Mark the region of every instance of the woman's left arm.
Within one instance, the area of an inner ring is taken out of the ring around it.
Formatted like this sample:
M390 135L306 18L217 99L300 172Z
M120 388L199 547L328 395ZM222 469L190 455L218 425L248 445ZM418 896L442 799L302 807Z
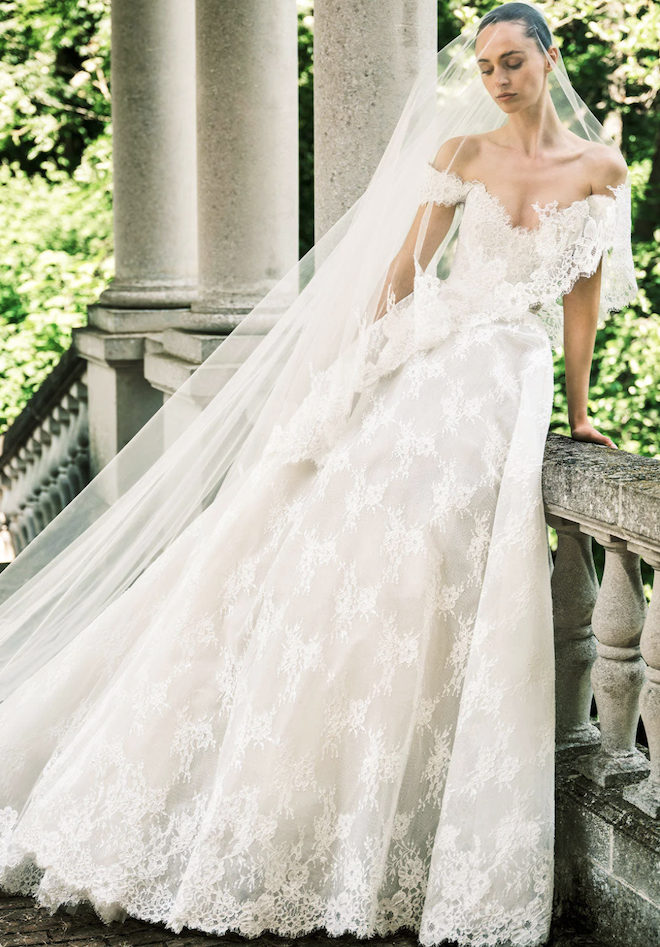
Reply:
M572 439L587 441L611 447L616 447L612 440L598 431L588 418L588 402L589 384L598 318L601 285L602 261L591 276L579 278L569 293L563 297L564 320L564 345L568 417ZM610 188L617 186L626 180L628 169L618 149L597 144L586 157L587 168L591 182L591 193L611 196Z
M579 278L569 293L563 297L564 320L564 351L568 417L572 439L591 442L611 447L616 447L612 440L599 432L589 420L587 407L590 375L596 332L600 294L602 263L592 276Z

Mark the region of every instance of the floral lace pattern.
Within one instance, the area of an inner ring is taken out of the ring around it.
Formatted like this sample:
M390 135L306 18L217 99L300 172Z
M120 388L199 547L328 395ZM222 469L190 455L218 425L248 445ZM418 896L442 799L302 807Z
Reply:
M452 274L447 282L475 289L471 297L463 302L475 314L487 319L489 313L481 311L489 298L488 285L499 287L498 298L491 311L503 305L513 313L520 313L523 306L539 314L553 346L563 343L563 315L558 299L569 292L579 277L592 275L603 259L600 307L601 321L609 311L623 308L637 292L631 246L631 194L629 182L610 188L612 196L595 194L561 208L556 201L544 206L533 204L540 222L533 228L514 226L504 205L478 180L465 181L453 171L439 171L429 164L425 169L419 192L420 202L434 202L447 205L462 203L465 207Z
M87 899L106 921L130 915L215 933L300 935L318 928L366 937L412 928L427 947L450 939L465 947L539 947L548 937L552 898L554 815L554 663L547 541L541 493L541 467L553 396L551 349L544 321L527 307L530 283L539 269L561 280L556 259L569 259L575 233L591 238L592 204L540 215L547 241L508 232L500 210L481 190L445 179L453 200L463 194L462 251L447 282L418 271L414 292L358 338L355 347L322 378L226 508L212 502L144 573L94 621L0 706L0 884L8 890L33 894L49 909ZM477 288L459 275L467 265L485 273ZM574 273L584 266L593 242L574 252ZM476 223L494 232L475 248ZM536 248L521 260L524 241Z
M431 350L420 351L361 395L347 427L320 466L266 460L221 517L212 505L91 625L0 706L0 883L10 890L32 893L48 908L87 898L105 920L132 915L218 933L233 929L252 936L271 929L292 937L317 927L366 937L412 926L428 946L450 936L465 945L542 944L547 934L551 908L553 727L551 608L544 591L549 580L540 491L541 462L552 397L550 350L534 326L477 325Z
M569 292L579 277L592 275L603 257L601 313L622 307L637 293L630 244L630 188L626 183L613 190L613 196L593 195L561 209L555 201L544 207L534 204L540 222L536 228L514 227L504 206L478 181L465 181L452 171L438 171L428 164L419 191L420 203L465 204L451 274L441 281L431 269L423 271L417 262L413 293L393 305L382 319L363 329L357 340L330 368L318 374L304 403L284 429L276 428L266 451L294 464L308 458L319 464L344 429L357 395L404 364L416 352L427 350L473 326L494 323L535 327L554 345L563 344L563 312L558 299Z

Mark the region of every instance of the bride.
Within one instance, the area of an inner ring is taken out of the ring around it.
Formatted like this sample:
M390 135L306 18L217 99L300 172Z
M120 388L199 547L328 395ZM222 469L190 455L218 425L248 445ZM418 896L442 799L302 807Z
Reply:
M106 922L132 915L180 929L294 936L316 929L368 937L410 928L424 945L545 944L551 920L553 865L554 670L548 547L541 492L541 465L552 405L552 345L565 343L569 417L573 438L613 447L587 415L588 380L597 320L630 300L635 291L630 244L630 192L624 160L570 86L548 26L534 6L515 2L499 6L438 55L439 76L421 75L369 189L317 250L314 275L301 267L238 327L184 387L4 573L6 599L0 610L0 883L7 891L33 894L47 909L88 900ZM253 352L227 382L227 364L246 347Z

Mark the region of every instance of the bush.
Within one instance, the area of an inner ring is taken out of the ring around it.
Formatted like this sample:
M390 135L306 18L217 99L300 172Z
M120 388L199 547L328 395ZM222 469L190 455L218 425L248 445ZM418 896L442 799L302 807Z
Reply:
M1 198L0 203L0 430L5 430L70 344L72 327L86 324L86 303L95 299L112 274L112 239L110 138L106 134L88 147L81 163L72 176L65 172L52 171L49 178L39 175L30 176L17 166L0 165Z

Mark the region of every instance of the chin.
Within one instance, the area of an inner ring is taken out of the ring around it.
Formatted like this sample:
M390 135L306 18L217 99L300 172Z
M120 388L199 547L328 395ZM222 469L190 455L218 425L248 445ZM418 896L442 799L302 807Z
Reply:
M522 110L525 106L518 95L516 98L508 100L502 100L495 98L495 102L501 110L509 114Z

